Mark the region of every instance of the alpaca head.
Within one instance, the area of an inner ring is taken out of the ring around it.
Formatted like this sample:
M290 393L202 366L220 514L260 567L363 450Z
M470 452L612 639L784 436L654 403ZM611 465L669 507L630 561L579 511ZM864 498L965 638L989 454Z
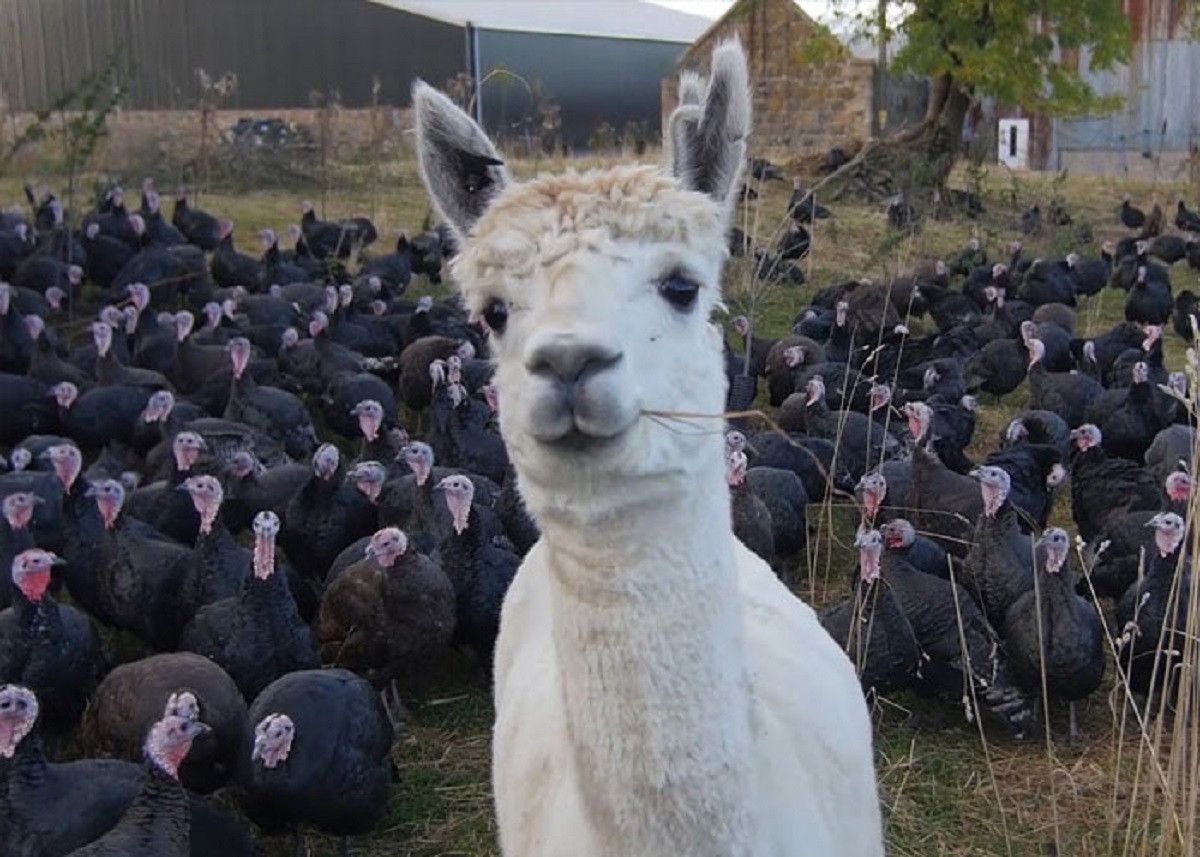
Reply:
M717 48L710 81L687 75L681 86L681 104L669 121L672 156L668 170L640 165L541 177L523 184L512 180L484 132L446 97L421 82L414 89L418 152L424 180L435 205L462 245L452 267L472 314L488 327L496 363L494 383L503 402L499 421L528 506L534 517L603 515L630 502L677 494L678 480L720 470L721 434L676 431L674 426L643 416L647 410L719 414L726 404L721 332L709 320L720 299L719 276L727 253L725 235L744 160L750 108L745 57L738 44Z

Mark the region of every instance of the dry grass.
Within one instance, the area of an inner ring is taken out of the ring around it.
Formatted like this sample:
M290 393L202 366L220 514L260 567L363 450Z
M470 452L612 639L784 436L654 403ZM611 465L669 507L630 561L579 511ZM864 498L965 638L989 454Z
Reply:
M951 708L920 705L907 698L874 701L878 760L890 855L1079 855L1192 853L1159 833L1160 821L1144 788L1151 770L1134 722L1102 693L1081 706L1086 740L1074 746L1065 743L1065 714L1052 707L1048 740L1017 743ZM916 236L897 238L889 233L882 207L833 202L837 218L816 225L813 252L805 264L809 287L755 287L748 263L736 260L730 267L726 293L731 313L749 313L763 336L782 335L819 286L856 276L885 277L924 257L946 257L975 234L987 241L995 257L1002 242L1017 237L1016 220L1023 207L1060 192L1078 223L1091 224L1095 242L1121 234L1113 213L1124 190L1147 202L1152 189L1103 178L1071 177L1061 183L1041 174L1014 177L993 166L983 186L989 213L979 222L928 223ZM490 697L464 680L451 683L420 706L394 749L401 776L387 819L376 833L355 843L355 853L370 855L494 855L489 772ZM819 604L843 595L852 562L849 549L855 518L844 501L834 501L810 517L818 533L807 561L794 570L798 592ZM198 203L235 220L245 249L254 246L249 238L261 227L280 228L298 219L303 194L268 191L238 195L207 194ZM387 165L375 215L384 244L400 228L417 229L429 210L412 162ZM789 188L776 182L764 186L761 200L745 209L743 226L765 243L780 225ZM984 403L972 453L980 456L992 448L1006 415L1024 404L1027 394L1022 387L998 405ZM328 196L328 218L365 212L367 195L357 173L347 170ZM1122 295L1108 292L1080 311L1083 333L1098 331L1119 317ZM1075 234L1049 228L1047 234L1025 242L1032 253L1062 254ZM337 854L335 841L309 836L310 854ZM1181 341L1168 334L1168 364L1174 369L1182 364ZM0 179L0 201L20 200L19 183ZM1065 498L1060 496L1054 519L1071 529ZM557 162L515 167L520 175L558 166ZM266 842L270 854L290 854L289 842ZM1193 784L1171 792L1177 800L1195 799ZM1176 289L1194 284L1191 273L1176 273ZM1165 208L1177 189L1159 187Z

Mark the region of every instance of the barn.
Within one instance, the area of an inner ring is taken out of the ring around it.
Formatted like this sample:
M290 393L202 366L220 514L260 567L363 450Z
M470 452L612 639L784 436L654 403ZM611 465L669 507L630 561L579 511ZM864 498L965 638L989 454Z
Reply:
M1075 172L1096 172L1164 179L1170 181L1185 180L1200 168L1200 43L1194 38L1194 27L1200 24L1195 5L1183 0L1122 0L1122 9L1130 21L1133 44L1129 63L1107 72L1091 71L1086 50L1071 57L1099 93L1123 96L1124 106L1110 114L1070 118L1030 117L1015 111L1001 116L1027 119L1029 124L1006 123L1029 136L1027 166L1039 169L1065 169ZM1015 151L1020 149L1019 134L1007 140Z
M756 149L784 149L797 154L812 154L869 138L881 130L891 131L923 116L928 83L922 79L888 77L885 104L878 104L877 67L873 60L856 56L835 34L806 14L794 0L739 0L689 47L677 63L678 68L703 71L714 44L737 35L746 49L754 101L755 127L753 145ZM677 101L676 80L669 78L663 81L662 118L669 116Z
M376 0L388 6L458 28L464 35L470 84L479 95L473 106L478 119L490 133L502 138L548 133L570 149L585 148L603 123L620 133L633 124L658 137L659 81L671 72L682 52L712 23L706 18L682 13L641 0L535 3L506 0L482 3L475 0Z
M312 93L336 90L343 108L369 107L378 78L385 102L403 107L408 101L408 81L419 76L441 86L456 78L479 92L473 106L489 130L502 136L538 134L546 124L558 144L583 147L603 122L619 130L638 122L657 132L660 80L710 21L638 0L538 3L515 0L39 0L0 0L0 93L9 109L20 112L43 107L116 55L131 85L125 105L130 110L188 109L196 104L198 68L215 77L232 71L238 78L230 109L257 111L309 108Z

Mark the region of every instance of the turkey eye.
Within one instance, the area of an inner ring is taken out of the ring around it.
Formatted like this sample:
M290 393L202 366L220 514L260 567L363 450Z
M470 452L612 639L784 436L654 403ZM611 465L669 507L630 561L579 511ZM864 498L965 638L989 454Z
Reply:
M509 308L506 302L499 299L494 299L483 310L482 317L485 323L490 330L498 335L503 333L508 319Z
M694 304L699 292L699 285L678 272L674 272L660 279L658 286L660 294L673 306L680 310L690 309Z

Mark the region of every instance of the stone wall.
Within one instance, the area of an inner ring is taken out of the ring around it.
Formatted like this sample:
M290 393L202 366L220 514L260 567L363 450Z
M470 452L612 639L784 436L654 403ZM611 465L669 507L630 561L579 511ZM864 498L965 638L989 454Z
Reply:
M790 0L741 0L722 20L696 42L681 59L680 67L704 72L714 45L737 34L747 51L753 96L754 130L750 148L754 150L785 148L798 155L813 154L871 136L874 63L849 56L835 38L812 21ZM673 79L663 81L663 123L677 104L677 81Z

